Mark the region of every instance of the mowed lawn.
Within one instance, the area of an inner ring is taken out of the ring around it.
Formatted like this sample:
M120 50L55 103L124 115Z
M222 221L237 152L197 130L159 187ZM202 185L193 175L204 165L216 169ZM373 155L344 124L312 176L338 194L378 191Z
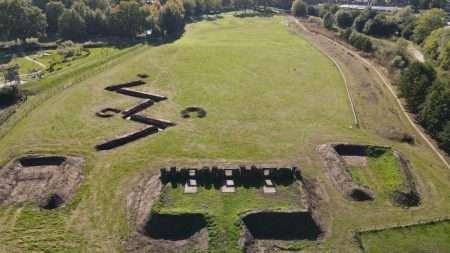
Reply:
M382 253L386 252L399 253L412 253L416 252L427 253L446 253L450 252L450 220L446 221L423 225L407 227L406 228L394 229L377 232L365 233L361 236L365 250L370 253Z

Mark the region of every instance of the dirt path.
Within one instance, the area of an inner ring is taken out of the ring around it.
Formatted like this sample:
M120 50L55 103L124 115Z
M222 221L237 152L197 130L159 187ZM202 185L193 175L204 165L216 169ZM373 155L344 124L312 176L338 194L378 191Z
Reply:
M413 57L418 61L422 63L426 62L425 61L425 58L422 52L418 49L417 49L412 43L408 45L408 50Z
M40 62L35 60L28 56L26 56L25 59L34 63L40 66L45 69L48 67L44 64Z
M416 125L410 115L406 110L399 98L398 98L394 89L385 76L379 71L377 67L366 59L362 57L357 53L351 50L337 42L330 39L323 35L312 32L306 28L303 24L293 17L289 15L288 19L300 27L299 31L303 37L322 51L328 51L327 55L338 60L338 61L343 59L345 55L358 61L367 71L367 78L371 72L375 73L392 96L399 108L400 113L405 117L410 125L440 159L449 170L450 168L449 163L436 146L426 135L421 128ZM345 62L345 67L349 67L351 72L356 71L359 66L354 63L350 66L350 59L345 59L349 64ZM383 106L383 104L379 102L378 106ZM361 79L356 81L369 81ZM387 108L389 112L393 108ZM357 112L360 114L365 112Z

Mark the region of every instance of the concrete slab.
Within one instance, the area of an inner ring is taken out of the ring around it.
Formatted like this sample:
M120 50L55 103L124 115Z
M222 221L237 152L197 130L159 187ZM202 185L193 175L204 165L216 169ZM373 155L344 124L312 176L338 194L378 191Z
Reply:
M195 177L196 175L196 170L192 169L190 169L189 172L189 177Z
M225 176L228 177L232 177L233 173L234 172L230 169L226 169L225 172Z
M263 188L263 192L266 194L275 194L276 192L276 191L275 187L264 186Z
M270 179L266 179L265 182L265 186L272 187L274 186L272 181Z
M236 191L235 187L231 186L227 186L225 185L221 187L221 191L224 193L234 193Z
M197 186L197 180L195 179L189 179L188 183L190 187L191 186Z
M187 184L185 184L184 193L189 194L197 193L198 187L196 186L190 186Z

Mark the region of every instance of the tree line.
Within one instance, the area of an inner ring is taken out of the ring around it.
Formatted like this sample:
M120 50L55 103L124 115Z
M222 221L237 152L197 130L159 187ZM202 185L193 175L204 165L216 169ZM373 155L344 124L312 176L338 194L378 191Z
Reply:
M368 9L362 11L358 10L340 9L336 6L330 5L312 6L301 0L295 0L292 6L292 13L298 17L315 16L320 17L324 27L337 33L344 40L358 49L375 54L380 53L385 59L389 50L385 48L375 48L370 37L385 38L396 41L401 46L393 52L391 64L386 67L398 70L393 72L398 74L394 77L399 87L400 94L405 100L409 111L415 114L417 120L438 142L441 148L450 154L450 78L449 74L450 66L450 29L445 28L447 19L447 14L443 9L433 8L415 14L417 6L407 7L391 13L378 12ZM421 46L426 57L427 63L414 62L410 60L406 51L407 40ZM429 1L427 7L441 6L444 2L436 1Z
M181 33L186 23L196 17L206 14L216 13L226 10L240 10L253 8L257 6L266 6L270 5L289 9L290 0L277 0L273 1L265 0L147 0L143 1L133 0L124 1L116 0L0 0L0 40L5 41L19 40L23 42L30 37L40 38L45 37L53 37L71 40L81 40L98 36L108 36L131 37L150 29L155 36L168 36Z

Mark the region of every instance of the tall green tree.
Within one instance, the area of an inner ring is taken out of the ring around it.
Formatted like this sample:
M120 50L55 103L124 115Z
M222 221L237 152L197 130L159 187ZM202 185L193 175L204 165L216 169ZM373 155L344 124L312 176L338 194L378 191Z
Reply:
M85 38L87 33L85 20L82 17L76 10L72 9L66 9L60 17L58 21L58 27L60 36L64 38L64 39L77 40Z
M447 121L444 128L443 129L438 135L439 146L448 154L450 154L450 120L447 120Z
M31 1L27 0L0 0L0 37L10 40L21 39L24 43L26 38L44 36L47 26L46 18L41 9L32 5Z
M405 98L407 102L408 107L411 112L418 113L420 109L422 104L425 100L429 88L433 83L436 78L436 73L431 65L417 62L410 64L410 67L403 71L401 75L400 82L400 89L401 93Z
M447 13L441 9L432 9L424 12L419 15L415 24L415 27L413 31L413 39L418 43L422 43L428 35L430 35L432 31L445 26L447 22Z
M332 29L334 24L334 20L333 16L329 11L328 13L324 15L323 20L323 26L327 29Z
M292 14L297 17L306 17L307 15L307 5L302 1L304 0L296 0L292 3L291 12Z
M124 2L124 1L112 9L109 21L109 28L111 33L115 35L131 37L144 30L145 20L147 15L144 9L140 8L140 4L134 1Z
M434 135L436 135L443 130L447 121L450 119L450 88L449 84L439 80L436 80L430 90L429 94L428 94L420 112L418 115L418 121L430 132Z
M336 14L336 22L339 27L345 29L352 26L353 22L353 16L351 12L347 10L341 9Z
M58 20L64 11L65 7L63 3L61 2L52 1L52 2L47 3L46 7L45 7L48 26L47 31L49 33L56 33L58 30Z
M159 18L160 26L164 35L175 35L179 34L184 31L185 24L184 17L184 10L183 6L181 2L176 0L168 0L166 4L162 8L160 12Z

